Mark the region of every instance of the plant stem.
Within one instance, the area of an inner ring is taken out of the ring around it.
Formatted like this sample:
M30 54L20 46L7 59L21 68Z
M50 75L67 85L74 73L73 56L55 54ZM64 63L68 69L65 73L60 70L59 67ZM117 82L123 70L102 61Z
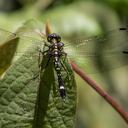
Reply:
M124 120L128 125L128 112L125 111L112 97L106 92L102 89L100 87L100 85L99 85L93 80L85 73L84 73L82 69L81 69L73 62L71 62L71 65L74 71L85 81L98 93L100 94L98 95L100 95L114 108Z

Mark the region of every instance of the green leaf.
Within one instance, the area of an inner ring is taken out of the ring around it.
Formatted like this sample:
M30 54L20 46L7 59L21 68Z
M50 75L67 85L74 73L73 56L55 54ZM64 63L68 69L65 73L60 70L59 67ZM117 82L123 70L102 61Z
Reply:
M32 126L32 125L34 114L34 110L36 99L39 82L38 77L37 79L33 79L34 74L36 74L39 72L38 69L38 65L37 56L33 56L38 52L36 51L32 51L34 52L30 53L34 55L30 57L27 53L25 54L15 62L16 63L12 65L6 73L4 77L0 82L0 127L7 128L20 128L18 127L27 128Z
M0 127L3 128L38 128L73 128L75 123L76 107L76 84L75 82L73 73L67 61L67 60L62 63L66 66L66 71L64 70L62 71L62 75L65 83L67 95L66 99L64 101L59 95L58 87L58 83L56 80L56 73L53 66L53 61L51 60L46 68L43 68L43 67L47 62L47 57L42 60L42 69L41 73L38 66L38 52L34 47L32 51L31 49L31 54L26 53L13 64L7 72L4 77L0 82ZM32 55L31 57L26 55ZM40 73L40 78L38 75Z
M11 37L8 41L6 37L6 41L1 45L0 46L0 75L2 75L7 68L11 65L11 62L16 50L18 44L19 38L15 37L17 38L12 38L11 40Z

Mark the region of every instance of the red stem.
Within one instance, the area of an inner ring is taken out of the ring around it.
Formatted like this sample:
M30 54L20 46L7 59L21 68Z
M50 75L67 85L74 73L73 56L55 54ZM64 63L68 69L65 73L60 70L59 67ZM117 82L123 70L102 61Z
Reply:
M74 71L85 81L98 93L116 110L125 121L128 125L128 113L120 106L119 105L109 94L99 87L101 86L99 85L94 81L86 74L84 73L82 69L81 69L73 62L71 62L71 65Z

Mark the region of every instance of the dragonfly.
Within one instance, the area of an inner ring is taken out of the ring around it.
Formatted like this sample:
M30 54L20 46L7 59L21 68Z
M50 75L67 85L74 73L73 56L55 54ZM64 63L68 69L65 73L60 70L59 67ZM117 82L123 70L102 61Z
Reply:
M65 99L66 95L64 81L62 78L61 70L63 67L64 71L65 69L63 65L63 62L61 62L61 57L64 56L74 61L80 65L85 65L86 62L88 66L89 65L94 63L95 66L99 64L96 63L99 63L100 71L107 71L127 64L128 62L128 37L127 39L128 33L128 28L118 28L111 31L105 34L99 36L95 36L87 38L84 37L71 40L72 41L66 41L61 42L61 36L58 34L54 33L47 35L47 41L48 42L44 41L42 32L36 30L32 28L25 27L21 27L21 29L20 29L14 33L9 32L5 30L1 29L0 30L1 35L0 36L3 42L7 41L13 38L18 37L22 39L27 40L27 42L32 42L33 45L37 43L44 42L46 42L41 44L41 45L45 45L48 49L46 50L42 50L41 46L38 47L39 54L40 52L42 56L47 55L48 59L49 58L47 63L46 68L48 64L50 59L53 58L53 61L56 73L58 78L59 92L61 97ZM4 41L2 35L6 35L6 39L4 36ZM102 65L100 65L99 61L101 61L102 59ZM16 56L21 53L16 52ZM93 70L92 72L97 72L97 70ZM111 65L109 64L112 63Z

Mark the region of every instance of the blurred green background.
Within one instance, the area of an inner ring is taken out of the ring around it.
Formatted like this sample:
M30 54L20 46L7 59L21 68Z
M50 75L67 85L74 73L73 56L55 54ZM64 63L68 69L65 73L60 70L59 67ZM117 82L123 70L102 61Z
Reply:
M128 25L128 1L126 0L84 0L0 0L0 28L2 28L11 31L15 31L18 27L22 25L23 22L30 19L34 19L38 20L42 22L42 26L44 26L46 21L49 20L51 25L54 32L58 33L63 36L71 39L75 37L84 36L89 36L96 35L104 31L110 30L114 28L126 26ZM79 128L126 128L128 124L126 124L110 105L103 100L98 94L89 87L76 75L76 77L78 88L78 99L77 116L76 127ZM127 88L128 83L127 76L128 66L127 65L113 70L108 73L103 73L89 74L97 83L101 84L106 91L111 95L128 111L128 103L127 98L128 94L127 92L128 86Z

